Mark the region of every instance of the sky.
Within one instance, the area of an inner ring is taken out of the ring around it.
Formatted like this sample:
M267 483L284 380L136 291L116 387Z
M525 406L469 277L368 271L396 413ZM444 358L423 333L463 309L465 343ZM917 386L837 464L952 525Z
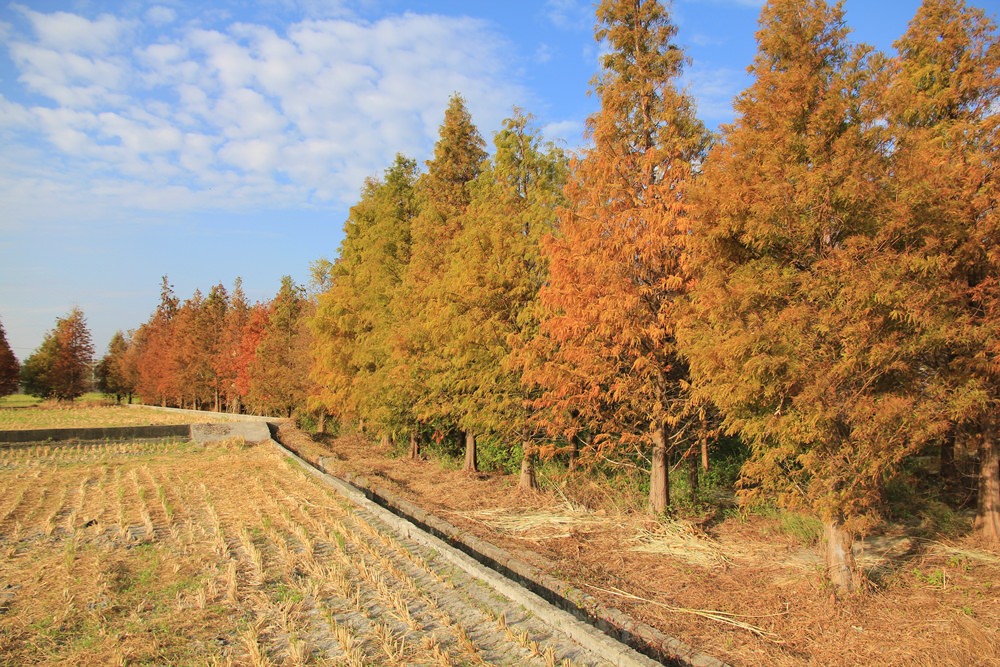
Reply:
M274 296L284 274L305 285L312 261L336 258L344 223L366 177L380 175L400 152L422 163L430 157L449 97L460 92L487 143L515 106L531 114L544 137L572 150L583 145L584 119L598 108L588 92L601 52L594 40L594 5L588 0L166 0L24 0L0 6L0 322L17 357L24 361L61 318L77 305L84 311L99 357L115 331L135 329L155 310L164 274L182 300L222 282L228 289L239 276L251 302ZM670 9L679 44L691 60L683 83L697 101L700 117L711 129L732 120L732 98L748 85L761 0L675 0ZM916 11L920 0L845 0L846 19L856 39L888 52ZM971 0L996 20L1000 0Z

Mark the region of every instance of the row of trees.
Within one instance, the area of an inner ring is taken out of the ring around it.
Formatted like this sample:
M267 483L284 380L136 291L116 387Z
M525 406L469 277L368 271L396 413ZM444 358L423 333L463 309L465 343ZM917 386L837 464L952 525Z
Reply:
M346 225L346 237L313 317L316 401L338 417L418 448L421 436L462 433L472 467L477 436L522 443L525 485L530 485L533 456L565 449L594 457L635 450L650 463L650 509L662 512L670 502L668 461L703 459L717 429L739 437L753 449L741 475L744 499L766 498L816 513L826 526L830 578L843 590L856 584L850 542L876 518L885 483L908 457L933 447L979 451L979 528L988 539L1000 541L1000 465L997 442L999 231L995 181L999 50L994 23L959 0L926 0L890 57L849 41L842 9L819 0L771 0L762 10L752 85L736 99L736 121L713 138L697 119L692 99L678 86L684 62L666 9L654 0L604 0L597 9L597 39L608 47L593 89L602 106L587 122L590 146L571 161L543 141L525 114L516 111L496 136L491 159L459 96L452 99L426 172L401 156L382 178L369 180Z
M130 334L116 333L97 369L99 389L119 399L137 394L145 403L176 407L286 416L305 404L309 388L309 332L306 325L312 306L303 289L285 276L278 292L269 302L249 304L238 278L231 294L220 284L212 287L206 297L198 291L181 303L164 276L159 305L144 324Z

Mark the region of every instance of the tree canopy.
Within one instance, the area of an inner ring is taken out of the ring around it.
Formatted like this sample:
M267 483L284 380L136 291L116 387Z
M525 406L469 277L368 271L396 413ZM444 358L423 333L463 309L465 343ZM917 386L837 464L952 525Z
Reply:
M575 161L557 234L551 236L543 248L552 273L540 296L545 313L541 327L551 354L542 354L528 376L545 389L541 405L565 414L573 409L595 430L599 450L633 445L653 454L650 505L654 512L664 512L669 502L666 471L667 429L675 425L686 410L685 365L677 352L674 331L677 309L689 286L691 276L683 255L690 215L687 193L709 137L694 112L694 101L678 88L685 57L673 41L677 30L662 4L648 0L607 0L598 6L596 39L609 45L594 87L602 109L588 119L587 128L594 145Z
M17 392L20 384L20 365L9 344L6 338L6 334L1 322L0 324L0 397L12 394Z
M74 307L65 317L57 319L55 328L47 334L39 348L35 350L22 367L21 379L26 392L37 397L70 401L82 395L92 387L93 343L84 315L78 307Z

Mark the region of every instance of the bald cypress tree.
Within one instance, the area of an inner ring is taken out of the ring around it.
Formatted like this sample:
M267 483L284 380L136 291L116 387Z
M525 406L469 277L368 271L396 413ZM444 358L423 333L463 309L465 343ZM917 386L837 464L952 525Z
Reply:
M393 386L393 363L391 343L395 326L391 306L409 265L411 225L416 212L415 195L416 163L402 156L398 156L382 178L366 180L360 200L352 209L345 225L345 237L329 277L329 286L318 298L317 311L311 323L314 332L313 357L313 376L319 388L319 397L329 411L344 423L361 420L394 437L412 429L413 421L409 405L400 400L406 392Z
M457 427L458 413L448 386L450 361L443 352L443 341L438 330L431 323L440 321L442 309L448 307L438 297L442 291L443 272L447 259L462 228L462 219L471 199L470 184L481 172L486 159L485 145L460 95L454 95L449 102L434 150L434 157L426 162L427 170L415 184L418 210L411 227L411 256L400 288L395 294L392 306L392 320L395 325L390 373L393 390L391 398L396 404L408 405L415 420L423 428L444 434ZM474 432L463 433L466 444L466 468L473 471L476 466Z
M23 365L21 378L27 392L38 397L71 401L83 394L91 388L92 367L94 350L90 333L83 312L76 306L65 317L57 319L55 328L47 334L41 344Z
M7 340L6 335L1 322L0 325L0 397L8 395L17 392L19 387L20 365Z
M912 316L928 319L938 332L939 345L926 349L922 362L933 371L926 377L927 391L938 394L955 433L978 449L980 466L977 528L987 540L1000 543L1000 449L997 414L1000 404L1000 223L995 169L998 159L998 96L1000 92L1000 45L995 24L979 9L969 7L960 0L925 0L896 46L898 52L888 100L894 151L895 194L887 242L905 250L906 261L899 263L911 283L919 288L919 299L913 300Z
M679 308L692 278L683 253L690 217L687 193L707 143L707 133L695 115L693 100L678 87L685 57L673 41L676 30L664 6L654 0L606 0L598 6L596 39L609 47L594 87L602 108L588 119L587 132L593 143L574 164L558 232L544 245L551 276L540 294L545 313L539 345L550 348L530 364L525 376L545 389L542 404L555 413L575 411L593 429L600 449L634 448L651 459L650 510L662 513L669 504L668 452L670 431L678 424L688 404L684 383L687 369L676 348L675 327Z
M566 160L561 150L544 143L528 116L516 109L494 138L495 156L469 185L470 201L461 219L461 229L448 251L443 279L434 283L434 298L443 306L429 311L442 358L449 362L439 368L440 386L461 430L523 444L524 486L533 487L533 463L536 447L529 403L536 394L521 383L521 372L512 354L538 331L536 305L537 294L548 275L547 264L541 255L540 238L554 230L566 175Z
M842 8L819 0L772 0L762 9L752 84L736 101L737 118L708 157L698 195L697 261L701 274L692 313L681 333L697 386L722 410L729 431L741 434L753 451L743 470L743 500L776 499L781 505L812 510L825 524L828 575L838 590L851 591L857 582L852 550L854 535L872 525L881 499L881 483L903 459L943 432L942 421L924 387L925 356L938 334L931 320L919 316L921 287L905 276L906 248L893 244L887 220L892 191L891 146L884 122L884 59L848 43Z

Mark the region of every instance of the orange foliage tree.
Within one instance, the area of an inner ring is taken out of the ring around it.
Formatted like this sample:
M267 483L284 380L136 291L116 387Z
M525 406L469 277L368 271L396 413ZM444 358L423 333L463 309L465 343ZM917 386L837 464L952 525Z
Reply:
M910 307L915 316L933 320L944 343L926 353L922 363L935 371L927 376L928 390L942 394L954 431L980 454L978 530L990 541L1000 542L1000 444L997 440L1000 404L1000 229L995 172L998 161L998 95L1000 91L1000 45L995 24L981 10L967 7L961 0L926 0L896 46L899 54L888 99L894 163L893 242L908 249L907 276L921 291Z
M91 389L91 374L94 349L84 315L78 307L74 307L66 317L57 319L55 329L47 333L42 343L26 361L21 370L21 379L27 392L38 397L71 401Z
M241 345L248 326L250 309L242 285L242 280L237 277L222 317L221 326L216 347L211 362L214 374L216 378L222 403L227 411L237 413L242 412L242 400L245 394L240 392L237 387L237 378L240 372L248 363L240 357Z
M675 329L679 308L689 288L691 275L683 254L690 216L687 192L707 143L707 132L695 116L693 100L677 87L685 58L673 41L676 31L663 5L653 0L606 0L598 6L596 39L609 47L594 87L602 108L588 119L587 131L594 144L575 162L566 193L568 204L561 217L559 231L545 246L551 277L539 296L546 311L537 348L548 350L528 366L525 378L545 388L541 403L555 420L573 410L590 426L599 452L626 446L651 455L650 511L663 512L669 503L668 453L671 431L690 410L685 384L687 369L676 348Z
M312 314L312 305L306 297L304 289L287 276L283 276L279 290L267 308L267 319L247 369L248 388L247 401L259 414L276 415L291 417L298 408L303 407L310 392L309 373L310 357L309 353L311 336L307 324Z
M698 199L697 262L702 273L682 339L697 384L723 412L727 429L742 436L752 447L752 457L743 465L742 498L748 503L762 498L813 511L825 525L827 574L838 590L853 590L859 575L851 553L854 536L870 527L881 502L881 485L906 457L943 434L947 426L925 384L928 355L942 344L941 331L922 309L923 287L911 278L918 256L892 223L893 151L885 120L885 60L864 47L849 46L841 7L818 0L772 0L762 10L753 84L736 99L737 118L707 159Z
M136 377L136 391L144 403L166 405L175 401L180 393L178 377L175 366L176 357L173 352L173 342L172 323L180 304L166 276L161 279L161 289L160 302L150 319L139 328L133 338L135 353L131 355Z

